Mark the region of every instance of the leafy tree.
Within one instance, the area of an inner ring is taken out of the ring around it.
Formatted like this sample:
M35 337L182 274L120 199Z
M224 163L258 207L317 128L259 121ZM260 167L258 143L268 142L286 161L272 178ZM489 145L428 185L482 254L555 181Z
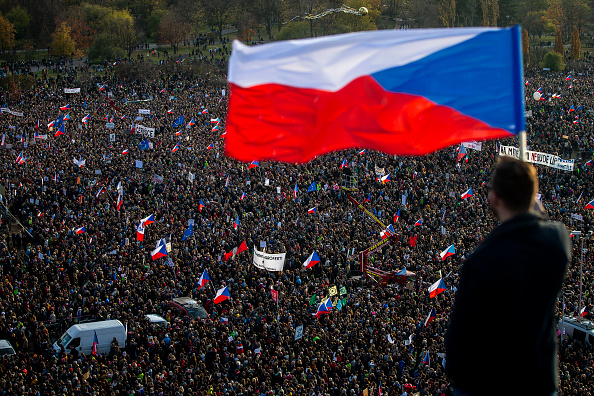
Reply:
M235 4L234 0L200 0L200 5L202 12L201 14L207 24L212 27L216 28L219 38L222 39L222 31L225 24L229 22L231 14L235 8Z
M277 40L284 40L305 38L310 37L309 29L309 25L308 21L302 20L304 21L298 21L290 22L284 25L279 32L276 37Z
M529 59L529 35L527 30L526 29L522 29L522 46L523 58L526 63L528 63Z
M564 64L562 55L556 52L552 51L547 53L544 57L542 64L541 62L542 67L546 68L550 68L551 71L557 71L555 72L561 71L565 69L565 64Z
M64 21L61 24L52 35L52 39L51 46L53 54L60 56L70 56L74 54L76 46L74 39L70 36L71 29Z
M346 32L376 30L377 28L376 20L381 17L381 4L379 1L367 0L368 1L360 0L351 0L345 5L357 10L364 6L368 9L368 15L358 15L342 13L336 15L338 24L345 27L339 30Z
M456 11L456 0L440 0L438 7L439 11L439 17L442 22L444 27L455 27Z
M19 6L13 8L6 14L6 18L12 23L16 31L15 39L19 40L25 37L31 20L30 16L26 9Z
M546 10L541 10L539 11L528 11L520 20L522 27L528 30L530 34L533 38L537 36L541 37L544 33L553 32L557 29L548 17Z
M11 49L14 47L16 30L11 22L7 19L1 16L0 17L0 49L3 53L7 49Z
M498 0L480 0L480 3L483 16L483 22L484 26L491 26L496 27L497 25L498 18L500 14L499 9L499 5Z
M124 57L125 53L123 49L118 46L117 39L114 35L106 33L100 33L95 39L93 43L88 52L88 56L91 61L96 62L103 60L113 60Z
M459 18L458 22L465 26L475 26L477 22L476 18L479 12L479 0L459 0L455 3L459 14L458 17Z
M554 47L553 51L561 55L562 59L564 58L564 47L562 42L562 38L560 29L557 29L556 34L555 40Z
M128 57L129 57L136 46L137 42L137 32L134 26L134 21L128 10L115 10L110 13L106 19L102 22L106 28L108 33L114 36L118 47L122 49L126 52Z
M64 22L70 27L70 35L75 42L77 51L81 52L88 49L92 44L97 33L96 29L90 26L86 19L84 12L80 7L73 6L61 21L57 21L57 26Z
M162 9L154 9L148 19L146 28L145 32L147 37L156 38L158 33L160 23L167 11Z
M575 26L574 29L571 40L571 59L574 60L578 60L580 59L581 47L581 43L579 33L577 26Z
M173 47L174 53L177 53L178 46L188 35L190 31L190 25L179 12L173 11L167 11L161 20L159 25L158 36L158 42L170 44Z

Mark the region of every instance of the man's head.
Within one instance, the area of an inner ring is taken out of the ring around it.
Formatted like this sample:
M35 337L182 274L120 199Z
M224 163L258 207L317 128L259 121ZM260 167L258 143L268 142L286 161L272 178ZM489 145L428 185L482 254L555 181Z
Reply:
M501 157L498 162L491 178L490 185L489 199L492 207L499 219L502 222L514 216L515 214L527 212L532 208L536 194L538 190L538 180L535 168L531 165L525 162L509 157Z

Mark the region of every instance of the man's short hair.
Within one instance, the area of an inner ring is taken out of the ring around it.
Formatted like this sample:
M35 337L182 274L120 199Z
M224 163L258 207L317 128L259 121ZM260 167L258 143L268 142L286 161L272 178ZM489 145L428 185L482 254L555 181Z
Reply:
M514 211L526 212L530 210L534 201L535 196L538 190L538 180L535 168L530 164L511 157L500 157L491 178L490 187L495 193L504 203L507 208Z

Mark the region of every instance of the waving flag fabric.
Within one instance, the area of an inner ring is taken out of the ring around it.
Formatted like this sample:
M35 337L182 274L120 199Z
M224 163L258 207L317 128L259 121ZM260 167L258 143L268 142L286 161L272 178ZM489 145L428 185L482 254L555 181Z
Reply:
M462 146L459 148L456 160L456 162L457 162L461 160L468 156L466 148L464 145L460 145Z
M388 238L390 236L395 234L395 231L392 225L390 224L384 230L380 232L380 237L381 235L382 239Z
M314 266L316 264L320 262L320 259L317 253L314 251L307 259L303 264L304 267L306 268L310 268Z
M385 184L390 181L391 181L391 176L389 173L388 175L382 176L380 179L380 181L383 183L381 184Z
M70 110L70 104L66 104L68 105L62 106L61 105L60 110L65 111Z
M446 258L455 254L455 248L453 243L452 245L448 246L445 250L440 253L440 256L443 262Z
M179 150L179 143L178 143L173 147L172 152L173 153L174 153Z
M259 167L259 162L257 161L253 161L248 165L248 169L256 168Z
M447 290L447 286L444 280L443 279L439 279L439 280L430 286L428 290L429 292L429 298L433 298L439 294Z
M202 274L198 282L198 290L200 290L200 288L206 285L210 280L209 276L206 269L205 269Z
M398 222L398 221L400 217L400 210L399 208L396 214L393 219L394 224L395 223Z
M151 213L151 215L140 220L141 224L144 226L148 225L154 222L154 217Z
M317 207L312 207L314 208L310 208L308 211L309 214L313 214L317 213Z
M206 207L205 206L203 200L201 199L198 207L199 211L200 213L202 209Z
M166 256L167 256L166 244L158 244L156 248L156 249L151 252L152 260L154 261L159 258Z
M297 184L296 184L294 188L293 195L295 199L297 199L299 190Z
M54 135L54 137L58 137L58 136L66 134L65 133L65 126L66 125L62 124L61 125Z
M419 219L419 221L418 219L414 225L415 226L421 226L422 224L422 219Z
M248 161L254 158L293 162L305 162L320 154L355 147L374 149L397 155L422 155L459 142L513 136L524 129L524 102L520 27L505 28L486 28L419 29L363 32L300 40L281 41L257 46L247 46L235 40L230 60L228 78L231 91L227 121L229 136L226 154L242 161ZM498 81L497 90L484 90L484 81Z
M234 221L234 230L237 230L238 226L239 228L240 223L239 214Z
M143 241L144 237L144 227L142 223L142 222L138 225L137 230L137 240L139 241Z
M189 238L189 237L193 235L193 229L192 224L190 224L187 230L184 231L182 239L182 242Z
M21 164L25 163L25 159L23 155L23 152L21 152L17 157L15 161L15 163L20 164Z
M594 200L593 200L589 202L588 203L585 207L585 209L594 209Z
M466 199L473 196L473 192L472 188L469 188L468 190L464 192L461 196L462 199Z
M86 229L84 225L83 227L81 227L75 230L76 235L77 234L81 234L86 232Z
M181 115L173 122L172 127L175 128L184 125L184 117L185 116Z
M97 356L98 352L98 345L99 343L96 331L94 331L94 334L92 346L92 354L95 356Z
M228 299L230 299L230 294L227 286L225 286L225 287L218 290L215 297L213 301L216 305L217 304L224 301Z
M432 308L431 311L425 321L424 324L425 327L429 325L436 317L436 312L434 308Z
M339 169L346 168L344 167L348 168L348 164L346 158L343 158L343 160L339 168Z

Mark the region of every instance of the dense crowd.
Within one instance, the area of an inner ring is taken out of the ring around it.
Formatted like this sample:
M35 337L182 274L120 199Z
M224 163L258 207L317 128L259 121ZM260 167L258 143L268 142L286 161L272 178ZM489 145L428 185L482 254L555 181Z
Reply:
M518 145L512 140L486 142L458 162L455 146L420 158L391 156L359 148L323 155L304 165L263 163L251 168L223 155L228 88L221 84L225 77L218 67L199 75L186 73L177 55L163 62L159 78L118 78L117 67L107 65L100 76L86 66L63 78L38 77L35 91L8 99L3 106L23 116L3 111L0 120L5 137L0 148L2 201L23 227L3 211L0 238L0 337L10 340L18 354L0 358L0 386L7 394L232 395L346 395L377 394L379 386L388 395L449 395L451 390L443 369L444 337L462 261L498 223L488 208L486 183L497 157L496 145ZM582 72L568 81L566 75L527 71L528 146L532 150L577 159L573 173L538 165L541 200L551 218L565 223L569 229L591 230L591 216L583 206L594 197L591 168L587 164L594 147L592 124L593 96L589 64L581 63ZM98 356L56 354L50 346L68 327L81 321L116 319L127 324L127 343ZM593 353L590 345L564 338L560 354L560 395L591 394ZM404 285L381 286L368 277L360 277L358 253L381 239L381 226L346 199L350 193L384 223L394 225L399 241L387 243L370 255L370 265L386 271L406 268L416 274ZM574 242L574 256L564 288L566 315L579 313L579 246ZM268 253L287 253L283 272L267 272L252 265L252 248L265 249ZM210 317L193 319L167 307L169 300L188 295L201 302ZM591 311L591 241L587 239L584 266L584 302ZM153 261L150 254L161 237L172 243L169 256ZM442 277L449 289L431 300L426 288ZM56 129L48 130L48 122L68 114L64 135L54 137ZM136 230L139 220L153 214L156 221L145 228L144 242L137 241ZM167 328L153 326L144 316L155 312L170 321ZM318 305L330 296L336 306L328 314L316 317ZM212 303L216 290L227 285L232 298L219 304ZM301 264L315 250L322 262L306 270ZM457 253L443 262L438 253L453 243ZM206 268L212 281L199 290L198 279ZM245 241L249 249L230 258L224 256ZM139 125L155 129L154 138L139 135ZM358 189L350 192L341 187L354 175ZM189 220L194 219L193 235L182 242ZM531 93L541 87L546 101L534 101ZM376 180L382 168L392 179L384 184ZM116 209L119 183L123 186L123 205ZM425 327L425 320L433 307L438 317ZM475 195L463 200L460 195L471 187ZM295 330L303 324L303 337L295 341ZM139 144L147 138L153 147L140 150ZM65 94L63 88L81 88L81 93ZM347 293L329 296L332 286ZM183 126L171 126L183 114ZM26 163L14 162L21 151ZM278 302L273 301L271 290L278 291ZM84 225L86 233L73 232ZM73 159L86 161L81 168ZM349 167L339 169L345 158ZM506 293L498 288L485 292ZM80 121L90 113L88 124ZM555 92L562 96L547 100Z

